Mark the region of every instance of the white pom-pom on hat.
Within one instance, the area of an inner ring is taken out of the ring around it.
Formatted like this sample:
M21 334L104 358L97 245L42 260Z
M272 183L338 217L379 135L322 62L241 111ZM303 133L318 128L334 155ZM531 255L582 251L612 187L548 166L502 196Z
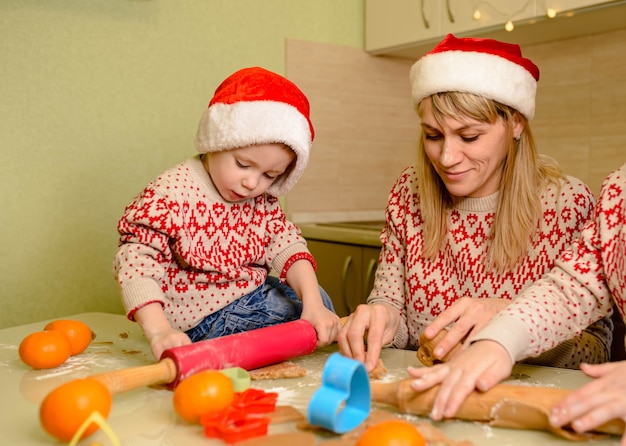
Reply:
M258 144L283 143L290 147L296 155L295 165L288 172L277 179L267 191L274 196L284 195L295 185L307 166L314 135L314 131L310 118L310 108L308 100L302 91L292 82L280 75L259 67L249 67L235 72L221 83L200 120L196 137L196 148L200 153L215 152L234 149Z

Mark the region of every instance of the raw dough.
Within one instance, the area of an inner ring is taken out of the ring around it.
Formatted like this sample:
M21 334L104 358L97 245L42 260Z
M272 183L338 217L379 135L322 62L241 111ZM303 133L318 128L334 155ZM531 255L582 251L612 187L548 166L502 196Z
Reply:
M301 446L315 446L316 440L314 434L307 432L298 432L296 433L286 433L263 436L254 438L235 443L239 446L292 446L296 445Z
M358 427L336 439L328 440L320 442L317 446L354 446L359 438L368 427L386 420L399 418L398 415L381 410L373 409L365 422L361 423ZM473 446L473 443L469 441L456 441L449 438L441 431L433 426L428 422L419 421L415 422L411 421L417 427L429 446Z
M302 377L306 375L306 370L300 366L290 361L280 363L268 366L249 371L250 377L253 380L277 379Z
M429 367L435 364L447 362L455 353L461 347L462 343L457 344L450 352L441 359L435 358L433 351L437 344L444 338L448 330L442 329L435 338L431 339L426 338L423 334L419 337L419 342L420 346L417 352L417 357L425 366Z
M383 378L387 372L387 370L383 363L381 359L379 359L376 366L373 370L369 372L369 378L373 380L377 380Z

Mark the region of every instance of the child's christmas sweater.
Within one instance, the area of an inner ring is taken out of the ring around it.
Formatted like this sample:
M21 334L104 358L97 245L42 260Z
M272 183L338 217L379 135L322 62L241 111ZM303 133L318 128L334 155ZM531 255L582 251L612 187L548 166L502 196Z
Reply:
M161 303L172 327L182 330L187 330L198 324L201 320L262 285L271 269L277 272L283 281L290 266L297 260L306 259L315 267L315 263L298 228L287 220L276 197L265 195L232 204L223 200L213 184L200 159L196 156L166 171L144 189L126 208L118 224L120 244L114 263L114 273L119 283L123 305L130 320L138 308L153 302Z

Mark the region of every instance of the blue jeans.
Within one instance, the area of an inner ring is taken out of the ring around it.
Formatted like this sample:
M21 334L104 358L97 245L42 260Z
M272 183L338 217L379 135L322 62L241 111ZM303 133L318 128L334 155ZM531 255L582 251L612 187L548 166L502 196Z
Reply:
M302 302L293 289L281 283L276 277L268 276L264 284L252 292L238 299L222 309L208 316L196 326L186 331L192 342L220 337L231 334L278 324L299 319L302 312ZM334 308L331 300L327 293L320 287L320 291L324 305L334 313Z

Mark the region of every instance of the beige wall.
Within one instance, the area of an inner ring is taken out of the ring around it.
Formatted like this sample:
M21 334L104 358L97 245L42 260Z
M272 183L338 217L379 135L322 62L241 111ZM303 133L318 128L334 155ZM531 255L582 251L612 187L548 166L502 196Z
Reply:
M221 79L242 66L261 65L281 73L285 72L285 38L291 38L361 47L363 38L363 0L86 0L1 0L0 9L0 234L3 253L0 257L0 327L89 311L121 311L117 289L111 273L111 263L117 244L116 223L125 206L156 174L194 153L193 140L198 119Z
M626 162L626 52L626 29L607 33L532 46L524 48L524 54L531 58L540 68L541 76L538 86L536 115L533 124L533 130L540 151L551 155L557 159L568 173L586 181L595 193L599 192L602 180L612 171Z
M289 40L288 45L287 71L290 77L303 86L312 99L312 109L317 135L308 170L287 198L287 211L295 221L308 222L377 218L385 207L388 191L403 167L412 162L417 141L418 121L412 110L409 98L408 71L414 60L379 57L371 57L358 48ZM537 95L537 111L532 126L539 151L551 155L560 162L566 172L587 182L594 193L598 193L603 178L626 161L626 59L623 49L626 45L626 29L608 33L525 47L522 52L540 67L541 74Z
M417 124L410 108L405 68L413 61L374 59L363 53L363 0L184 0L2 0L0 6L0 217L3 254L0 258L0 327L88 311L122 311L110 269L117 242L115 225L126 203L152 178L166 168L194 153L193 137L198 119L219 81L241 66L261 65L307 83L303 88L311 97L318 133L309 170L287 199L288 212L321 213L330 218L350 210L358 216L378 215L384 206L389 188L402 167L412 161ZM626 160L625 146L626 86L625 31L523 49L542 69L535 131L541 150L554 154L569 172L586 179L596 192L602 177ZM285 39L322 44L323 50L310 45L296 68L285 68ZM328 90L324 97L316 95L320 88ZM343 51L328 51L338 45Z
M412 61L405 59L371 57L361 49L322 43L289 40L287 46L287 72L289 77L301 86L310 98L312 118L316 131L316 135L307 170L297 184L287 196L286 209L293 220L298 222L315 221L328 221L382 218L389 190L400 171L413 160L419 125L411 106L410 91L407 74Z

